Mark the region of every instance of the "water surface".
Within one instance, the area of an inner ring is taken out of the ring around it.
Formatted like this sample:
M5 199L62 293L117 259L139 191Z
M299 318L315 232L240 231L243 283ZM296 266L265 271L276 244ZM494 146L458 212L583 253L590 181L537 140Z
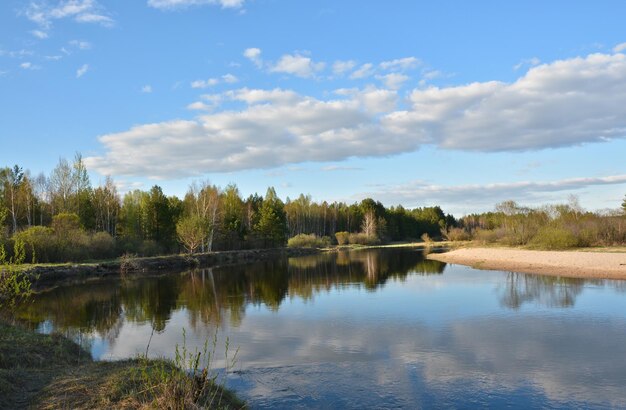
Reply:
M20 315L42 331L58 330L83 342L97 359L112 360L136 356L148 347L150 356L172 356L185 331L187 347L194 349L218 333L215 368L225 367L224 351L228 342L230 358L238 347L235 366L227 375L227 384L254 408L366 408L585 407L626 407L626 363L626 281L568 279L472 269L423 259L422 251L408 248L350 251L146 277L101 281L60 288L38 296Z

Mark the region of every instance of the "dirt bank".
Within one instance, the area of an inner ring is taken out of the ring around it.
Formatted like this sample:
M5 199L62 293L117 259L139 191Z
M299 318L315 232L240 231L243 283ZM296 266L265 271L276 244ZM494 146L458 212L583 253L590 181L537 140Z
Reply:
M135 258L123 261L111 261L99 263L87 264L39 265L25 268L25 272L30 276L33 282L34 289L46 288L52 286L90 279L124 274L129 275L148 272L156 272L168 270L174 271L197 267L205 268L222 265L260 261L285 256L290 257L307 255L320 252L316 249L300 248L277 248L273 249L262 249L216 252L188 255L176 255L142 258Z
M626 252L600 252L578 251L541 251L499 248L463 248L444 253L427 255L429 259L437 260L448 263L467 265L478 269L497 270L580 278L607 279L626 279Z

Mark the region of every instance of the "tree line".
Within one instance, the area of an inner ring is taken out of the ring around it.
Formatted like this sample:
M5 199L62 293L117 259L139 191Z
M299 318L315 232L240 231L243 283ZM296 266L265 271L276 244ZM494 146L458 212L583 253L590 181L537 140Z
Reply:
M133 190L121 195L111 177L106 177L101 185L93 187L81 154L77 153L71 162L62 158L49 174L34 175L17 165L0 169L0 248L9 255L19 250L27 262L60 262L105 259L127 254L148 256L171 253L262 248L285 246L290 238L299 238L302 245L312 244L307 238L327 244L368 244L417 239L425 235L435 237L457 225L457 221L438 206L406 209L401 206L386 208L381 203L370 198L351 204L340 202L316 202L307 194L294 199L281 200L272 187L268 188L264 196L254 194L244 198L234 183L222 188L205 181L192 183L184 197L167 196L157 184L148 190Z
M527 207L512 201L505 201L496 205L494 211L467 215L460 219L457 226L449 228L444 235L451 240L472 240L485 243L496 243L512 246L527 246L542 249L563 249L581 247L626 245L626 197L620 209L591 212L582 208L576 196L570 196L568 203L535 207Z

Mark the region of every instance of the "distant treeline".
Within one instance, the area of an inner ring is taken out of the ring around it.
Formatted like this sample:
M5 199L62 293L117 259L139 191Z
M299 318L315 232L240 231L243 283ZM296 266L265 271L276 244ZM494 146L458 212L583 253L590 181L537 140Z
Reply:
M506 201L496 205L495 211L478 214L472 214L459 219L457 227L449 227L445 236L451 240L473 240L485 243L497 243L512 246L528 246L543 249L564 249L578 247L626 245L626 197L620 209L595 212L586 211L580 206L576 197L571 196L568 203L531 208L522 206L513 201Z
M235 184L223 188L204 182L192 184L184 198L165 195L157 184L147 191L135 190L120 195L112 178L107 177L101 186L93 187L81 156L77 154L73 161L61 160L49 175L32 175L18 166L0 169L0 252L6 252L6 259L17 256L29 262L60 262L105 259L127 254L146 256L170 253L244 249L285 246L289 238L295 238L291 243L301 245L360 243L365 244L418 239L426 236L436 238L458 224L438 206L409 209L400 206L387 208L373 199L366 199L358 203L326 202L319 203L304 195L283 202L272 188L268 188L264 197L256 194L243 198Z

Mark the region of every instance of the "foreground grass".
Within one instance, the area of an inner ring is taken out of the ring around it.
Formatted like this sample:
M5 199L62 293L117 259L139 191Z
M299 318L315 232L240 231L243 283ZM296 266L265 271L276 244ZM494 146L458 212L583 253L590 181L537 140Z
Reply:
M169 360L149 360L144 358L114 362L94 362L89 355L76 344L58 335L43 335L15 326L0 322L0 401L0 409L38 408L45 409L68 408L76 409L115 408L137 409L148 408L194 409L209 408L241 408L246 407L233 394L209 381L205 372L193 378L176 368Z

